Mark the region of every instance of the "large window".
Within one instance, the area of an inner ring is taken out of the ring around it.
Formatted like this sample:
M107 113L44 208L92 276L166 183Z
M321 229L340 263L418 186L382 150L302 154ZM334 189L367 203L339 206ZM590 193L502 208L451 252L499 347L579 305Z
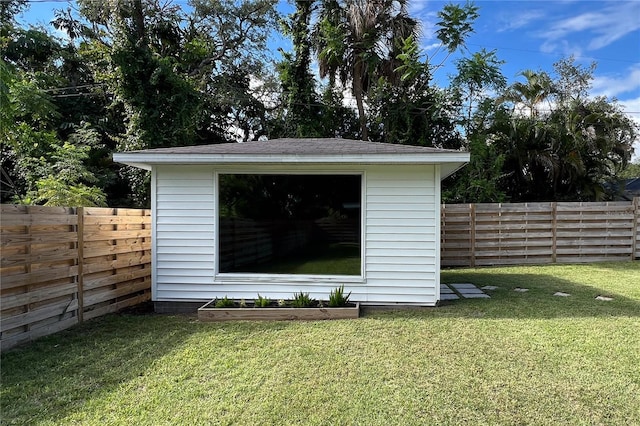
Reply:
M219 272L324 275L361 275L361 175L294 175L272 174L219 174L218 178L219 234Z

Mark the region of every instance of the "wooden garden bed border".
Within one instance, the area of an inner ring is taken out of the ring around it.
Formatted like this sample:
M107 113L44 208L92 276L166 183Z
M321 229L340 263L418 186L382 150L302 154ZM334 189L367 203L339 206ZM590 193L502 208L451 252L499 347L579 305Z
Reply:
M356 302L354 307L326 307L302 308L280 307L254 308L256 307L236 308L214 308L215 299L198 308L198 319L205 322L218 321L229 321L250 320L254 321L285 320L320 320L343 319L354 319L359 317L359 303Z

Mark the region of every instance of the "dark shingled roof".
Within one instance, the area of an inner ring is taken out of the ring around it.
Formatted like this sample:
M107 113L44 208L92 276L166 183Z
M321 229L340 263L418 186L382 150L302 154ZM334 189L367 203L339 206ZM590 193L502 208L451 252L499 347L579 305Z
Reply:
M375 154L420 154L454 152L461 152L428 147L392 144L333 138L308 138L302 139L284 138L265 141L257 141L241 143L229 143L154 149L139 151L131 151L127 153L152 154L193 154L276 155L325 155L329 154L346 155Z

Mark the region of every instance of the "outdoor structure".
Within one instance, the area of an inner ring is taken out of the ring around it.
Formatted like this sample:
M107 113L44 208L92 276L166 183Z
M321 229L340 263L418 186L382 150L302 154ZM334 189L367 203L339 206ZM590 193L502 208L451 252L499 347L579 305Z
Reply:
M252 300L259 294L272 299L290 298L296 292L309 292L311 297L326 300L331 290L341 285L351 294L351 300L366 304L411 304L434 306L440 298L440 181L469 161L469 153L431 148L338 139L280 139L265 141L157 149L114 154L114 161L152 171L152 270L152 299L156 304L182 302L203 302L222 297Z

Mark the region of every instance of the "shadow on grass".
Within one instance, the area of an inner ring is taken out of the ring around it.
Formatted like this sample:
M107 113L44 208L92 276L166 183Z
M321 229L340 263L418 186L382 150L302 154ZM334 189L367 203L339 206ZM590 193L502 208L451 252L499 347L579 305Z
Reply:
M112 314L92 320L72 328L18 347L1 354L0 404L2 408L2 424L53 424L74 423L73 414L84 410L91 412L96 409L87 406L104 404L120 388L142 376L153 375L156 368L162 368L165 358L178 352L191 350L193 339L201 339L212 345L228 350L230 345L266 330L278 330L287 327L289 323L200 323L192 316L178 316L147 314L142 315L133 308L129 313ZM177 380L168 386L181 386ZM104 419L113 420L106 411Z
M126 383L148 373L158 359L188 347L190 339L200 333L214 345L228 346L228 339L238 339L253 333L285 327L287 323L271 325L267 324L243 323L214 325L198 323L195 318L182 316L114 314L89 321L81 325L5 352L1 355L2 375L0 398L3 424L34 424L60 421L94 399L98 399Z
M496 290L486 290L492 299L469 299L444 302L440 309L454 315L467 316L470 311L475 315L498 318L534 318L591 317L640 317L640 292L638 288L640 281L633 281L639 275L637 265L634 272L629 270L630 263L608 263L592 265L566 265L554 267L554 274L543 273L545 267L532 267L534 273L519 273L501 272L501 268L442 271L442 283L473 283L479 287L488 286L498 286ZM614 299L610 301L597 300L597 296L606 296ZM557 291L571 296L553 296ZM516 292L515 288L526 288L527 292Z

